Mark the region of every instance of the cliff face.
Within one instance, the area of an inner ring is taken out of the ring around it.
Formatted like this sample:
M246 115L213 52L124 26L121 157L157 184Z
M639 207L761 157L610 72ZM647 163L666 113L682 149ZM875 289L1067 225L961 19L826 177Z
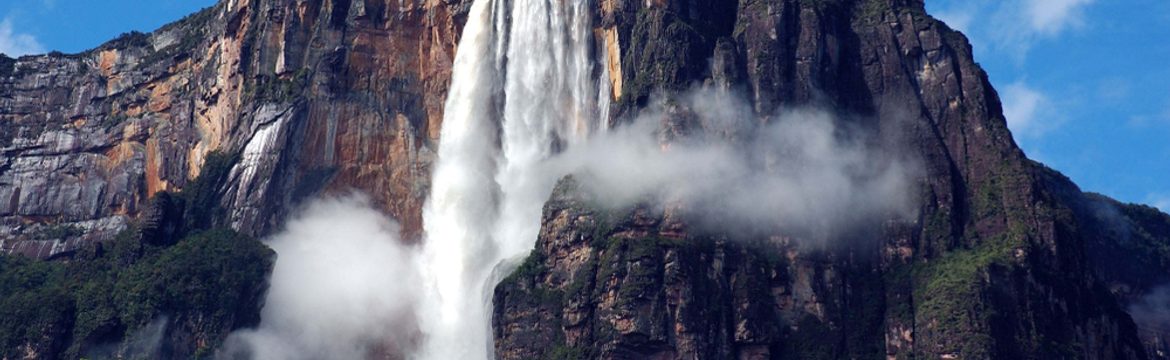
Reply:
M904 140L923 161L916 220L887 222L879 231L829 240L852 245L811 248L783 233L745 236L739 229L702 227L654 204L618 211L599 208L567 181L546 206L538 247L517 273L496 289L494 323L497 353L504 358L572 357L633 358L908 358L1141 358L1163 356L1165 330L1150 326L1138 328L1122 307L1168 280L1165 234L1159 236L1167 218L1155 210L1123 205L1082 194L1068 179L1026 158L1010 138L998 96L973 58L966 38L926 14L921 1L888 0L854 1L744 0L735 4L692 1L650 2L607 1L601 5L602 31L620 48L621 106L631 110L655 91L677 92L697 82L744 91L758 115L784 107L815 105L862 117L855 125ZM1143 259L1121 270L1112 264L1125 259ZM686 109L663 120L686 116Z
M497 353L502 358L566 357L745 358L805 357L1142 358L1157 355L1155 342L1167 336L1156 327L1136 326L1123 309L1170 279L1169 220L1158 212L1083 194L1069 180L1025 158L1006 127L1000 103L963 36L925 14L921 0L597 0L595 39L608 50L605 64L613 89L615 123L660 94L669 98L700 82L744 93L757 115L812 104L853 116L858 127L898 139L922 161L915 220L887 222L882 229L848 240L858 246L811 249L785 233L745 236L730 229L701 229L653 204L618 211L599 209L566 180L546 206L538 248L519 271L496 290L494 323ZM149 34L129 34L86 53L0 59L0 250L41 258L67 257L87 243L105 240L146 214L151 194L185 188L213 151L240 155L216 197L226 211L212 220L252 235L270 234L302 199L314 194L359 189L401 222L410 239L418 235L454 52L470 0L231 0Z
M0 61L0 150L0 225L0 247L7 251L43 258L70 252L87 242L107 239L141 214L146 200L156 192L181 190L198 172L211 151L241 154L220 201L230 212L220 220L250 234L267 234L301 198L320 191L363 190L415 235L421 227L420 207L427 187L433 144L436 140L456 41L468 4L452 1L244 1L226 1L149 34L130 33L88 52L72 55L30 56Z

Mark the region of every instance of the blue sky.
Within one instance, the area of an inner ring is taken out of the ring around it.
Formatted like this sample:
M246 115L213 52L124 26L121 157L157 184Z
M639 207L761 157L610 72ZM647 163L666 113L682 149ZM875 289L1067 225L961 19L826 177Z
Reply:
M1087 191L1100 192L1123 201L1149 203L1170 211L1170 120L1170 32L1170 0L927 0L928 11L971 37L977 60L984 66L1003 99L1010 127L1026 154L1066 174ZM124 32L135 30L147 32L215 2L211 0L6 0L0 3L0 52L11 54L41 53L54 50L71 53L89 49Z
M927 0L928 11L968 35L975 49L975 57L989 74L1005 105L1005 114L1017 141L1029 156L1066 174L1085 190L1103 193L1123 201L1148 203L1170 211L1170 39L1170 0Z
M198 10L213 5L215 0L1 0L0 5L0 52L10 54L42 53L53 50L74 53L90 49L123 33L133 30L148 32Z

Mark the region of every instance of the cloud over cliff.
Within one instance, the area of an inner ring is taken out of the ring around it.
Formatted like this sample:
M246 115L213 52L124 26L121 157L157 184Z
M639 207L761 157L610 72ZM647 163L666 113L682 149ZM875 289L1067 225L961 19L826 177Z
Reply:
M754 117L744 101L722 90L701 88L673 102L650 108L630 124L599 135L551 160L551 167L576 176L582 185L608 206L627 206L638 201L672 202L705 219L759 229L781 228L809 235L831 235L839 230L890 218L912 216L913 182L918 171L917 163L894 149L886 147L870 132L854 128L830 112L817 109L793 109L762 117Z
M278 255L262 316L262 323L257 329L235 332L220 355L229 358L280 359L366 358L378 353L396 353L410 346L417 330L414 314L420 283L411 260L413 250L400 241L398 224L372 208L365 196L352 195L345 197L320 199L311 203L279 233L265 241Z

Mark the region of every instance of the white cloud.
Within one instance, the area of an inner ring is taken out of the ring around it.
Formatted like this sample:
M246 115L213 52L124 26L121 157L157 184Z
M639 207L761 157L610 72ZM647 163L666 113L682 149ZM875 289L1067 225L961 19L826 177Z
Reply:
M1165 329L1170 328L1170 284L1164 284L1148 291L1140 298L1130 304L1127 309L1134 321L1140 328L1153 329Z
M1140 114L1132 116L1127 120L1126 125L1132 128L1141 129L1145 130L1146 129L1170 126L1170 114L1164 114L1144 115Z
M765 125L758 124L747 102L718 90L700 88L672 105L694 110L697 123L713 136L679 134L665 145L662 118L672 116L666 106L657 104L643 111L632 124L614 128L560 154L549 164L556 179L563 173L572 173L584 189L595 196L597 203L616 208L624 208L640 201L679 205L677 213L693 216L699 227L708 224L745 231L771 231L781 229L786 233L823 240L882 220L912 218L914 209L910 201L919 169L916 159L903 157L897 149L873 145L871 135L846 127L830 113L812 109L786 110L769 117Z
M1011 130L1016 136L1034 137L1039 136L1057 127L1061 121L1054 113L1054 108L1046 95L1021 81L1010 84L1004 87L1001 93L1001 98L1004 110L1004 115Z
M1040 40L1054 38L1062 34L1067 29L1084 25L1084 8L1095 0L1029 0L997 1L992 6L992 15L986 31L995 48L1009 53L1019 61L1023 61L1031 47Z
M1147 198L1146 202L1164 212L1170 213L1170 197L1166 194L1149 194Z
M935 13L934 16L945 23L953 29L957 30L964 33L970 33L970 26L973 19L973 15L971 9L965 8L963 9L953 8Z
M1026 14L1029 18L1031 29L1042 34L1053 35L1057 34L1069 26L1080 24L1083 20L1083 10L1085 6L1090 4L1095 0L1026 0Z
M43 53L45 51L42 45L32 35L21 33L14 31L11 19L5 18L0 24L0 53L13 57L30 54Z
M1130 127L1140 129L1151 129L1149 128L1163 129L1170 126L1170 103L1167 103L1163 109L1150 113L1145 113L1133 115L1129 118L1126 124Z
M1121 77L1110 77L1101 80L1097 88L1097 98L1105 102L1115 104L1121 103L1129 99L1133 91L1134 86L1131 80Z
M415 250L400 240L398 224L372 207L365 196L353 195L346 197L317 199L289 222L283 231L264 241L278 254L262 313L262 322L258 328L238 331L230 336L220 354L221 358L286 359L364 359L381 352L402 352L410 347L415 335L414 309L422 292L413 263Z
M948 1L931 12L952 27L968 35L976 48L988 49L1009 54L1019 62L1023 61L1031 47L1038 41L1057 37L1067 30L1085 25L1085 8L1097 0L976 0L972 1Z

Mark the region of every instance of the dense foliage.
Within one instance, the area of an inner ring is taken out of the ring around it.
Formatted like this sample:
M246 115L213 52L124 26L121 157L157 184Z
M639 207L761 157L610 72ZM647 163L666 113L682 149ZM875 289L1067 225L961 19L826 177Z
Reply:
M189 328L175 331L192 331L212 339L221 338L234 328L259 322L256 310L263 293L265 277L272 264L272 252L260 243L229 230L218 229L191 236L168 248L156 248L140 242L128 232L117 240L93 248L71 262L44 262L13 256L0 256L0 320L0 357L20 357L27 353L26 344L36 344L52 358L55 351L64 350L65 357L75 357L97 350L101 346L117 345L135 330L146 326L161 316L166 316L173 324ZM39 343L39 337L71 339L69 346Z
M210 353L232 330L259 323L259 309L266 286L266 277L274 263L274 253L258 241L225 228L208 228L215 220L217 206L211 200L225 177L234 157L215 155L209 157L203 175L193 181L183 194L158 194L155 202L174 211L164 211L161 219L126 230L113 240L91 245L62 261L39 261L16 256L0 255L0 358L23 358L30 354L38 358L120 357L169 358L199 357ZM184 224L174 231L162 231L157 228L168 223Z
M226 181L234 164L240 159L238 155L213 152L206 157L200 176L190 182L184 190L177 197L185 203L182 217L185 221L185 231L192 232L211 228L216 225L215 220L223 217L225 212L218 203L221 194L219 190Z

